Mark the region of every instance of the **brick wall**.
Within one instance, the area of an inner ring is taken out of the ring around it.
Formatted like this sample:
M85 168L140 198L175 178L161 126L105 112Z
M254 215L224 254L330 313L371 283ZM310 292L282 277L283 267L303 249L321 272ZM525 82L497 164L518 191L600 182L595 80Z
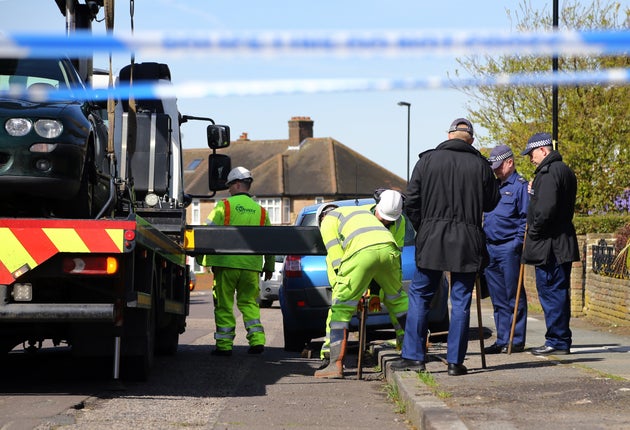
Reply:
M586 317L605 325L630 326L630 280L617 279L595 274L592 269L592 247L603 238L610 244L614 244L614 236L610 234L586 234L578 237L581 253L581 261L573 263L571 278L571 311L572 317ZM529 304L540 308L535 283L535 272L533 266L525 266L524 284Z

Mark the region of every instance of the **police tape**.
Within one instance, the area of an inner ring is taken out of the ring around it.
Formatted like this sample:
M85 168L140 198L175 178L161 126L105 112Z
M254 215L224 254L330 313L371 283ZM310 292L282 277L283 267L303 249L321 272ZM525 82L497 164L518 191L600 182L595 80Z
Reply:
M589 71L573 72L515 74L502 74L477 78L467 78L453 79L436 77L383 79L294 79L258 81L195 82L191 81L178 84L173 84L166 81L155 83L140 81L133 85L122 85L110 88L86 89L85 98L104 101L109 97L116 99L125 99L132 97L139 100L145 99L195 98L242 96L258 96L350 92L370 92L404 90L437 89L446 89L481 86L535 86L542 87L556 85L620 85L630 83L630 68ZM77 97L77 89L61 89L49 91L30 91L17 88L12 88L7 91L0 91L0 97L25 98L35 101L49 101L73 99Z
M546 56L551 55L620 55L630 51L630 31L623 30L523 32L516 33L503 30L457 31L390 31L271 32L244 32L240 34L221 32L195 32L141 33L117 35L109 33L100 35L82 31L68 35L57 33L0 33L0 57L9 58L74 56L89 56L99 53L116 53L125 52L159 54L178 54L182 53L256 55L315 54L423 55L432 54L498 54Z

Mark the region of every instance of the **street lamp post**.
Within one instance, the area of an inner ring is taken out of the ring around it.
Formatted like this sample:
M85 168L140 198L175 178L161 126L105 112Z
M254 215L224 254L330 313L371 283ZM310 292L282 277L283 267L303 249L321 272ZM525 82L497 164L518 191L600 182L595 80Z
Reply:
M400 106L406 106L407 108L407 183L409 183L410 177L410 108L411 104L407 102L403 101L401 101L397 103Z
M558 150L558 88L558 84L554 83L552 87L552 141L554 145L554 149ZM554 31L557 31L558 27L559 19L558 0L553 0L553 7L552 18ZM555 77L557 75L559 66L558 61L558 57L555 53L552 58L552 71Z

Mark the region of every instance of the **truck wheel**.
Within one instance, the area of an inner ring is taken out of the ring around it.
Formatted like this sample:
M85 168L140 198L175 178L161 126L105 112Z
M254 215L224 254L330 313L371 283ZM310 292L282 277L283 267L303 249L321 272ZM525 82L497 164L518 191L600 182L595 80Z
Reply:
M139 381L147 381L154 361L155 341L155 307L148 309L137 310L138 316L142 321L144 331L141 336L134 336L127 338L127 342L135 344L135 348L140 350L139 354L128 355L124 357L124 362L122 366L123 378L128 380Z
M159 330L156 340L156 353L160 355L166 355L171 356L177 354L179 339L179 317L171 316L168 325Z

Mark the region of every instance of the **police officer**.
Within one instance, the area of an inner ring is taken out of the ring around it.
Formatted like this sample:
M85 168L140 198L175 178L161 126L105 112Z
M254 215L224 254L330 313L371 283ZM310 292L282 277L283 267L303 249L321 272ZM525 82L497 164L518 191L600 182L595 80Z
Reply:
M211 354L221 356L231 356L236 324L233 310L235 293L238 309L242 314L249 346L248 354L259 354L264 351L265 335L260 316L260 308L256 301L259 294L259 277L262 271L265 280L271 279L275 264L274 256L268 255L264 256L256 255L206 255L197 258L198 263L205 266L211 266L214 274L214 288L216 292L216 302L214 310L216 329L215 336L216 348ZM226 183L231 197L217 203L207 218L207 225L271 225L266 210L253 200L249 193L253 178L249 170L240 166L229 171Z
M579 261L579 250L573 220L577 190L577 180L575 174L564 162L559 152L553 149L551 135L547 133L535 133L528 141L525 149L520 155L527 155L536 168L531 186L527 218L527 232L522 261L535 267L537 291L544 315L546 325L545 344L530 351L533 355L569 354L572 341L572 334L569 326L570 320L570 280L572 261Z
M497 145L490 153L489 161L499 183L500 202L492 211L484 213L484 228L489 256L489 263L484 272L493 306L496 331L496 342L483 350L487 354L507 353L517 293L523 242L526 225L528 201L528 181L516 172L513 153L507 145ZM513 341L512 352L523 352L526 336L527 301L524 289L520 294Z
M400 265L400 251L391 233L375 215L366 208L353 206L339 207L329 204L324 204L319 208L317 216L323 241L327 250L326 260L328 277L333 290L333 297L330 320L330 363L326 368L318 370L315 374L315 378L343 378L343 360L345 356L349 323L357 308L359 300L373 278L381 287L385 295L387 307L400 318L404 316L407 310L407 302L402 293L402 273Z

